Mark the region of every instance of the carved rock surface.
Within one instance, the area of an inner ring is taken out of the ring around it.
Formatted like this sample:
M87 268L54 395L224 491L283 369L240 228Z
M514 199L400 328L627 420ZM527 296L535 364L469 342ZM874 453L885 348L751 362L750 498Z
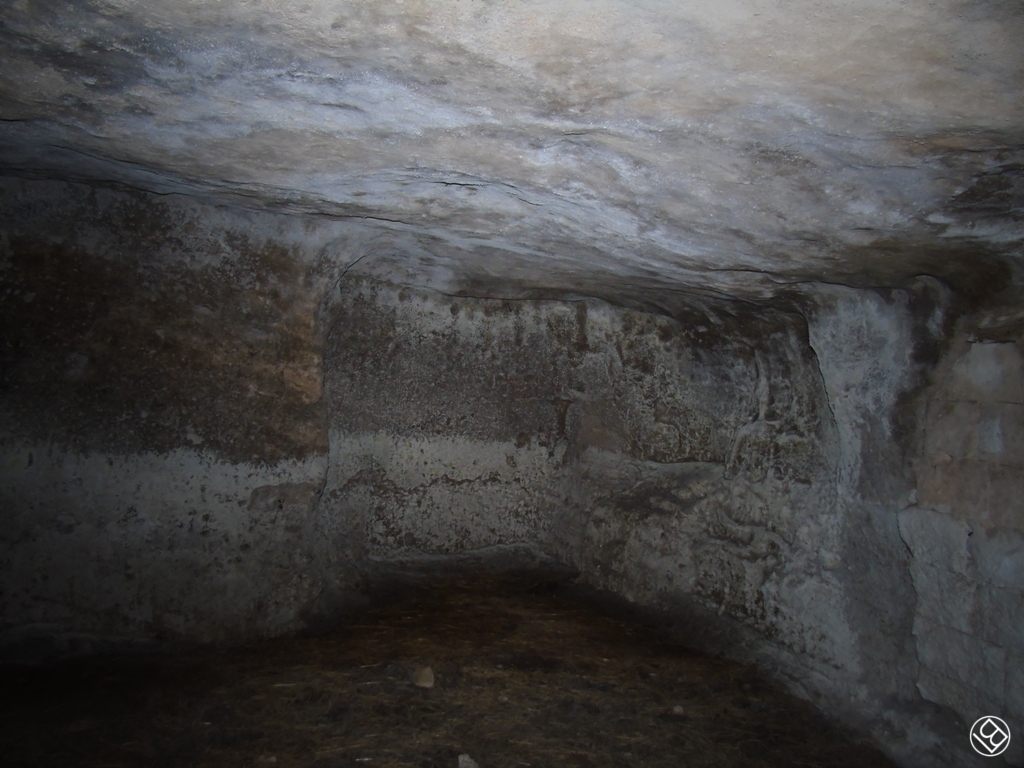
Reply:
M575 567L581 582L661 613L690 644L752 662L907 765L971 765L965 729L976 715L1002 714L1015 730L1009 765L1024 762L1023 734L1024 330L1021 259L1024 249L1024 15L1018 0L862 0L572 1L260 0L244 3L10 0L0 18L0 654L33 638L105 635L221 640L261 637L337 622L372 570L528 556Z
M67 6L33 2L7 3L0 35L0 168L21 175L119 182L157 191L221 196L250 207L360 219L402 240L418 272L451 292L567 291L664 305L678 284L734 295L769 297L785 285L815 279L864 285L893 284L916 274L933 274L976 289L1007 276L1000 258L1013 255L1021 240L1024 56L1024 16L1014 0L832 3L735 0L728 2L466 2L442 4L402 0L352 2L267 0L229 5L95 1Z

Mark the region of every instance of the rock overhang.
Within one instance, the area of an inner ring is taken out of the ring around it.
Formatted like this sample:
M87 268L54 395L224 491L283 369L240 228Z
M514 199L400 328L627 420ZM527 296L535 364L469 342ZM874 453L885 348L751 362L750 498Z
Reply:
M266 2L240 6L170 3L11 3L0 33L5 73L0 83L0 168L12 174L123 184L151 191L183 193L264 210L359 223L385 242L380 261L451 293L483 295L589 295L666 307L681 292L749 300L767 300L814 281L897 287L916 275L931 274L966 292L996 293L1016 284L1024 233L1024 57L1019 49L1024 16L1015 2L937 2L830 4L806 2L578 3Z

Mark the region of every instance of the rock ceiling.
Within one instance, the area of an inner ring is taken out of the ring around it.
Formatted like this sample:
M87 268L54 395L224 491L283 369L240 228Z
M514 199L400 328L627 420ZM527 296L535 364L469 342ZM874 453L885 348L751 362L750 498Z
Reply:
M5 3L0 22L0 169L14 175L76 179L205 196L254 208L352 220L380 231L410 255L479 285L602 292L681 289L752 298L768 297L806 280L889 287L926 272L964 288L1014 283L1024 238L1024 12L1018 0L862 0L850 3L803 0L382 1L260 0L244 3L115 0L68 3L20 0Z

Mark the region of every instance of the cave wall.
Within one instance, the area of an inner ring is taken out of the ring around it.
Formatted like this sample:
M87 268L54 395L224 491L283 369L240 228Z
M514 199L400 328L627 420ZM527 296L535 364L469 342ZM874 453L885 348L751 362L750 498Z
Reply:
M325 355L325 387L331 449L322 512L348 561L456 554L525 543L578 568L581 582L652 610L693 646L756 663L775 679L872 738L903 764L969 765L967 746L956 738L963 728L943 700L917 690L928 674L921 648L917 557L904 529L915 507L918 451L925 441L926 385L945 332L945 293L927 278L900 290L872 291L824 285L805 286L792 301L756 306L718 301L694 302L691 311L673 319L595 301L509 300L456 296L349 275L341 282ZM966 663L969 647L940 645L953 664Z
M826 496L829 477L827 410L800 316L772 311L738 315L724 307L710 314L694 311L686 322L614 306L595 300L555 301L459 297L351 277L336 300L339 308L327 346L325 370L331 444L329 478L322 498L365 543L364 554L383 558L415 553L448 554L501 544L533 542L573 562L602 586L639 595L625 582L604 580L602 572L617 569L614 542L600 541L595 522L581 523L605 494L616 498L624 517L654 505L671 518L673 489L648 487L654 477L686 496L709 475L724 489L738 472L777 485L776 495L787 500L811 486ZM700 578L700 589L720 597L731 588ZM744 510L761 502L736 490L734 504ZM733 597L754 611L754 594ZM772 519L770 510L749 513ZM719 493L706 506L720 505Z
M0 629L10 643L34 632L84 631L94 633L219 639L270 634L298 626L321 590L315 509L325 470L327 442L321 407L322 347L317 322L319 288L314 258L335 233L315 230L285 217L256 216L183 198L72 184L5 179L0 187L0 509Z
M246 212L179 197L73 184L6 179L0 185L0 634L4 647L62 631L217 640L270 635L299 628L359 587L357 566L368 558L453 554L524 544L578 567L583 582L675 617L677 629L696 646L749 661L877 741L904 764L966 764L960 724L980 708L1021 718L1021 479L1022 359L1017 338L949 337L943 288L933 279L885 292L806 283L786 299L758 304L681 295L674 318L577 297L551 300L448 295L436 270L412 288L416 275L395 270L395 238L366 238L347 224Z
M451 554L493 546L544 542L549 538L553 523L570 501L562 487L567 456L566 412L571 400L568 389L580 345L585 345L587 304L460 298L363 279L348 278L338 299L339 311L328 340L325 366L331 464L322 502L343 520L339 529L353 531L349 540L363 544L352 556L391 558L415 554Z
M937 369L936 383L929 389L916 504L900 512L899 527L912 556L911 573L916 594L913 629L920 666L917 684L924 698L952 708L968 723L983 713L999 713L1017 734L1024 719L1024 501L1024 365L1019 342L959 335ZM1013 764L1024 764L1024 747L1012 741L1006 759Z
M709 630L716 624L724 634L687 638L711 651L728 652L728 643L742 644L747 629L800 657L798 678L811 690L821 685L807 678L854 666L843 586L836 573L842 557L841 526L834 499L838 443L817 363L808 343L806 323L799 314L766 312L762 315L681 328L675 343L659 350L652 377L637 369L630 371L649 397L644 410L622 408L618 427L624 435L649 418L658 433L681 436L674 450L628 450L585 444L575 469L581 509L572 555L588 582L641 604L689 617ZM645 346L663 346L650 338Z
M926 328L936 298L909 290L878 292L812 284L783 309L709 314L706 322L687 328L677 354L664 361L683 375L647 377L656 409L684 435L699 436L688 414L715 402L714 428L694 451L658 455L586 448L576 466L581 511L574 555L587 581L659 612L691 645L756 663L782 684L880 742L900 762L955 763L965 755L925 725L936 713L922 710L914 683L918 669L912 633L914 593L896 514L910 499L917 391L926 363L919 349L921 337L935 344ZM684 406L674 411L663 404L672 398ZM624 422L627 432L634 419L632 411ZM716 328L709 337L693 331Z
M909 386L913 324L904 301L884 301L856 290L816 289L819 312L801 311L809 302L757 307L709 301L674 319L591 300L551 301L459 297L350 277L340 292L325 364L331 463L322 502L336 519L337 540L352 543L351 559L443 555L526 542L578 568L581 582L672 617L688 641L712 652L741 657L771 669L778 680L830 710L859 710L848 701L883 695L916 699L911 610L914 594L895 515L901 501L886 496L903 478L904 456L891 448L889 422L897 397ZM861 490L863 461L887 466L876 497Z

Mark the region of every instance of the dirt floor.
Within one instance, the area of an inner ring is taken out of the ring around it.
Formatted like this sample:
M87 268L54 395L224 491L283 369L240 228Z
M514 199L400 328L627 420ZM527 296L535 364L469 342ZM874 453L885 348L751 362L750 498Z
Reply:
M172 654L97 658L38 667L4 668L0 674L0 763L6 766L270 767L459 768L459 755L468 755L482 768L769 766L874 767L891 765L875 749L845 741L810 707L764 684L752 669L684 650L642 626L622 623L555 592L519 584L467 578L390 597L329 635L291 638L242 647L193 649ZM431 670L433 687L416 686L413 677L428 683Z

